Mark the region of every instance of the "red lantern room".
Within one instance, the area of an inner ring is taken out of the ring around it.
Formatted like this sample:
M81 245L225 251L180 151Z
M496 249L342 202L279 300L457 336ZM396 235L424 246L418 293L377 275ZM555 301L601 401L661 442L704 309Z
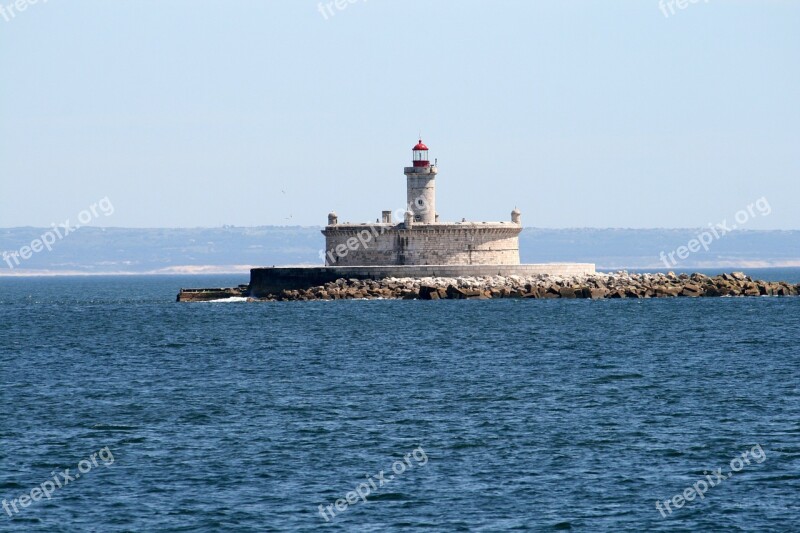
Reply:
M413 149L413 167L429 167L430 165L428 153L428 148L420 139L417 145Z

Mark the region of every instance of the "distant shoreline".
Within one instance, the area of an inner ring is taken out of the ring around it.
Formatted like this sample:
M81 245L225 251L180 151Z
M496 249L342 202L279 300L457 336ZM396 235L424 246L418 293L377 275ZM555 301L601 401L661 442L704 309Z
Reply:
M255 266L222 266L205 265L199 266L173 267L161 270L136 272L130 271L91 272L66 270L62 271L0 270L0 278L64 277L134 277L179 276L250 275L250 268L259 268ZM625 271L640 273L664 273L671 271L690 274L696 272L712 271L720 269L720 273L724 270L733 270L746 272L750 270L765 270L800 269L800 262L783 265L758 265L724 264L708 266L691 266L684 268L677 268L670 269L654 267L616 267L598 266L596 271L610 273ZM299 264L301 265L284 265L287 266L322 266L318 265Z
M318 228L294 228L148 229L97 228L88 225L47 250L9 265L7 261L0 261L0 277L23 274L27 276L144 275L176 274L180 275L231 274L247 273L251 267L288 266L293 265L322 266L325 255L325 239ZM696 244L697 230L629 230L571 229L551 230L527 227L520 234L520 262L526 264L578 262L595 264L601 270L721 269L783 268L800 267L800 231L776 231L754 230L732 232L713 242L707 251L702 247L692 252L692 243ZM0 229L0 253L19 251L41 237L42 230L34 228ZM674 260L666 258L674 251Z
M153 271L144 271L140 272L124 271L95 272L73 271L32 271L30 270L0 271L0 278L20 278L43 277L102 277L117 276L121 277L146 276L191 276L224 275L249 275L250 267L244 267L240 269L230 269L211 267L196 267L184 271L172 269L168 269Z

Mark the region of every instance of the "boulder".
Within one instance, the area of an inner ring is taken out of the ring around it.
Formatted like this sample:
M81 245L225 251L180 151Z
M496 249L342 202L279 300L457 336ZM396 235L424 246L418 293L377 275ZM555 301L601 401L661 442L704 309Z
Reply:
M437 295L436 299L439 299L438 288L426 285L422 285L419 290L419 299L424 300L429 300L434 299L430 296L434 293L438 294Z
M479 297L484 296L483 291L472 289L462 289L461 291L465 298L475 298Z
M450 284L446 290L447 297L450 299L466 299L466 295L465 292L454 285Z
M777 290L776 294L780 296L786 296L797 295L797 291L794 288L782 283Z
M590 289L590 298L594 300L600 299L604 299L608 293L607 289L601 288Z
M639 289L635 287L630 287L625 289L624 289L626 297L631 298L640 298L643 296L643 292Z
M561 298L567 298L572 299L576 298L576 292L574 288L566 287L561 287L558 292Z
M680 294L681 296L692 297L698 297L703 294L703 290L701 286L696 284L688 283L683 286L683 289Z
M714 285L710 285L712 286L707 287L705 291L705 296L710 297L719 297L727 295L727 290Z

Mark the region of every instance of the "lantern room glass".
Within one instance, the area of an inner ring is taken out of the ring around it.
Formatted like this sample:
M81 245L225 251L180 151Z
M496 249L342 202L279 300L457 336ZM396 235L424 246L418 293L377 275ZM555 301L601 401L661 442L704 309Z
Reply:
M413 153L413 159L415 162L418 161L428 161L428 151L426 150L414 150Z

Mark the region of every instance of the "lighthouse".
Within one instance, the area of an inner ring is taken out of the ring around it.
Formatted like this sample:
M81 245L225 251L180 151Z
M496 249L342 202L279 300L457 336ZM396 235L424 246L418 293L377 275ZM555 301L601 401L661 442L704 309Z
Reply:
M328 224L322 232L326 241L324 257L326 266L344 267L369 266L427 266L486 265L519 265L519 235L522 230L521 213L515 208L511 215L511 221L491 222L472 222L462 218L460 222L441 221L436 212L435 180L438 170L435 164L431 164L428 148L421 139L412 147L412 164L404 168L407 184L407 202L405 208L392 211L384 210L374 223L341 223L335 211L328 214ZM442 271L431 269L429 275ZM485 272L496 272L493 268Z
M431 224L436 222L435 197L435 178L438 171L437 167L430 163L428 147L420 140L412 149L413 158L411 167L405 167L404 172L407 179L407 205L415 223Z

